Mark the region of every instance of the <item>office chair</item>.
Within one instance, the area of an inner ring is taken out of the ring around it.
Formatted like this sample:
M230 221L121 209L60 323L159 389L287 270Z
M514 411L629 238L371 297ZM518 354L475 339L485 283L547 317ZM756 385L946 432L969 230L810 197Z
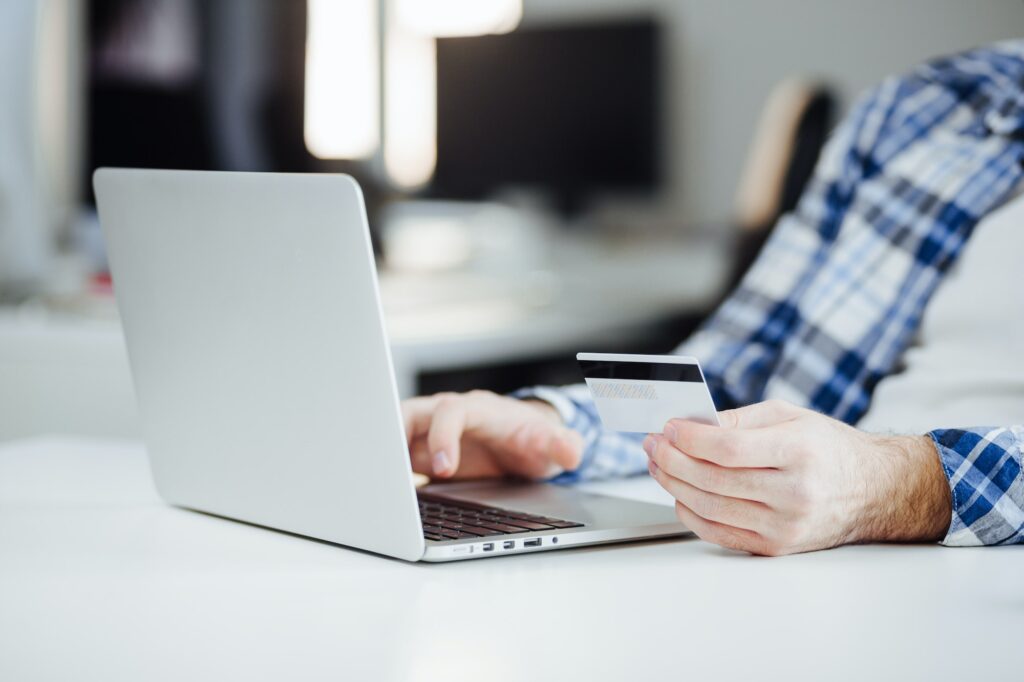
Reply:
M811 176L821 150L834 123L836 103L832 91L822 84L791 77L772 89L759 120L735 196L735 220L739 233L735 251L733 267L726 293L731 292L752 264L775 224L782 215L794 209Z

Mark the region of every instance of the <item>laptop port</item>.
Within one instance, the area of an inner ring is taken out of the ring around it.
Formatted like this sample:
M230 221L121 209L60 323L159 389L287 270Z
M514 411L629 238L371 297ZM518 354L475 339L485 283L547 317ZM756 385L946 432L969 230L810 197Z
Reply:
M534 539L526 540L522 543L524 547L537 547L541 546L542 542L542 538L538 538Z
M512 549L515 547L515 541L505 541L503 544L503 549L507 550Z
M491 552L494 548L494 543L484 543L482 546L482 551L487 552Z

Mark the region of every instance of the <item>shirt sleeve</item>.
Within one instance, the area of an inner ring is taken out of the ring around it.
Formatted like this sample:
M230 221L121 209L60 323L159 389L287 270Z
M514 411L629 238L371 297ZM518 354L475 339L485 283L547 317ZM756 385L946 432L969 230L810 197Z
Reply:
M794 210L779 219L757 257L736 288L707 321L675 352L699 358L717 407L723 411L763 401L770 378L781 370L783 351L801 325L803 314L798 304L826 263L826 258L850 212L858 187L875 169L871 158L889 123L893 102L899 98L901 80L893 77L864 94L832 134L821 153L811 178ZM816 383L808 380L801 387L774 395L800 405L811 405ZM822 372L822 367L810 367L807 373L812 376ZM822 374L832 376L833 368L827 366Z
M822 240L833 234L842 220L856 184L865 174L866 158L874 144L891 101L894 81L889 81L865 95L830 138L821 155L814 174L794 213L782 217L754 265L739 286L698 331L673 353L699 357L706 380L719 411L763 400L766 382L778 360L778 355L791 326L792 299L800 290L809 273L819 266ZM585 383L560 388L546 387L525 388L512 394L516 398L544 400L558 409L565 424L582 434L585 444L582 463L577 470L557 475L555 482L592 480L646 472L647 459L640 446L644 434L625 434L604 430ZM788 396L793 402L806 403L809 397Z
M1024 543L1024 475L1022 471L1022 453L1024 449L1024 425L1006 427L978 427L962 429L939 429L929 433L936 446L951 489L953 506L950 528L942 543L949 546L1003 545Z

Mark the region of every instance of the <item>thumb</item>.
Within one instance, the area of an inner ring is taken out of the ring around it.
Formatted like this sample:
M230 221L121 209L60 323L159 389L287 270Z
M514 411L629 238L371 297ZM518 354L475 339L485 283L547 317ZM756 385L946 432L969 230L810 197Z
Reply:
M573 429L563 428L552 437L549 448L549 455L553 461L565 470L570 471L578 468L581 462L584 442L582 435Z
M719 412L718 416L722 427L749 429L770 426L793 419L800 415L802 409L788 402L780 400L768 400L743 407Z

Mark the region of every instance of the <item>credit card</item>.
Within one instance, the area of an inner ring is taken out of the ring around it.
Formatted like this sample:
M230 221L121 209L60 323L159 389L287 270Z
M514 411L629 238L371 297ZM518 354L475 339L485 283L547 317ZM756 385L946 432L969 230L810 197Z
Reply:
M696 358L686 356L579 353L577 358L604 427L614 431L645 433L660 433L671 418L686 419L719 426L716 409L699 364Z

